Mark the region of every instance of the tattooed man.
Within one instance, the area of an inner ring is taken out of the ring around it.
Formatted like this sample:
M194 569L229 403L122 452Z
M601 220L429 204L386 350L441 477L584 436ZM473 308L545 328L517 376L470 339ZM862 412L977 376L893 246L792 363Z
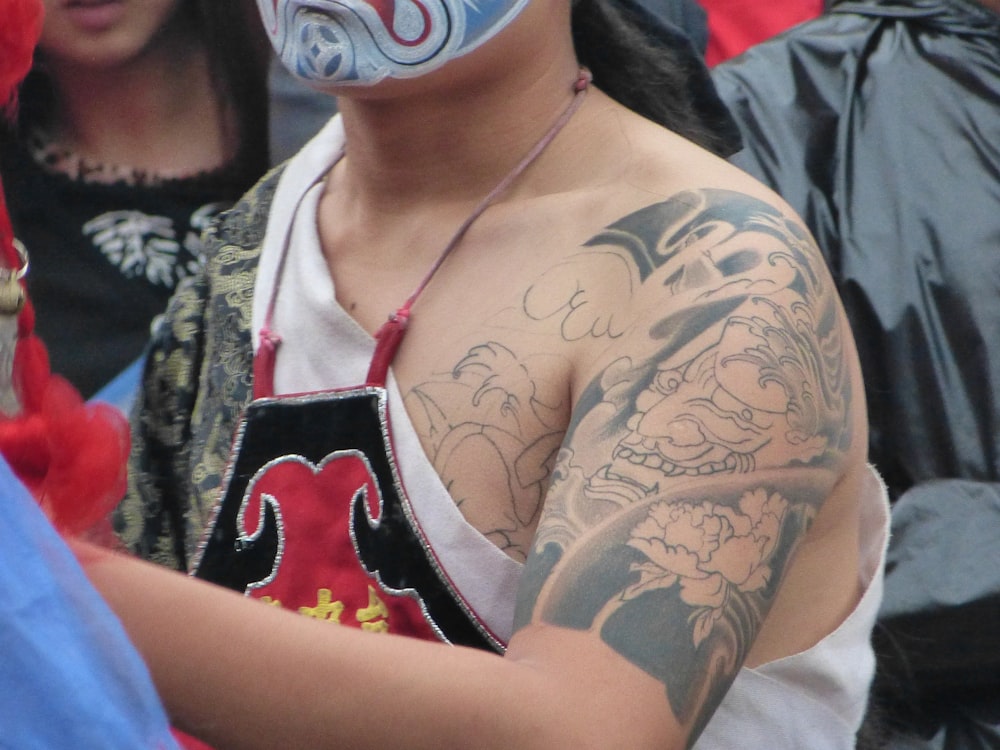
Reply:
M117 517L122 537L134 551L202 581L121 557L91 557L88 570L129 627L179 725L223 747L480 748L850 748L873 668L868 641L878 599L886 520L885 493L867 466L864 402L853 343L821 256L797 217L774 194L690 140L701 136L684 116L685 74L673 73L670 130L612 100L602 58L618 71L643 48L607 5L585 3L586 19L563 0L397 1L260 0L264 21L284 61L296 74L337 95L341 115L208 232L213 255L204 274L175 298L150 360L140 412L131 490ZM580 63L592 49L572 40L583 24L602 45L592 83Z

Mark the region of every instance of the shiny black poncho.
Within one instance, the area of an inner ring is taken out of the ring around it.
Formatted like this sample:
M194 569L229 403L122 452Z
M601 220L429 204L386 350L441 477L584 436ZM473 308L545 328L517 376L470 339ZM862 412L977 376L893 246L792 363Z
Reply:
M826 16L800 26L713 70L714 81L741 129L746 148L733 161L779 192L809 224L838 282L861 355L871 422L871 459L886 478L893 501L893 531L879 635L882 674L876 699L886 711L893 736L887 747L944 750L981 750L1000 748L1000 15L970 0L871 0L835 3Z

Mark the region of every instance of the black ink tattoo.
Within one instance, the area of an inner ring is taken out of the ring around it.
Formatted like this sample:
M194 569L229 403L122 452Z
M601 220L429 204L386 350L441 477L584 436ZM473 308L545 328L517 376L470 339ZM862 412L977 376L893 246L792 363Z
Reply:
M586 244L629 259L643 290L659 289L670 312L646 322L639 354L623 356L605 368L580 396L558 461L519 597L516 629L535 618L574 629L598 631L610 646L663 683L677 719L699 731L736 675L769 609L792 552L817 513L851 437L849 413L852 395L835 295L808 234L773 207L755 198L725 191L689 192L624 217ZM565 286L573 300L587 299L585 286ZM611 325L574 328L592 335L609 334ZM582 306L555 306L569 321ZM615 317L594 308L589 319L611 321Z
M557 265L529 287L523 298L523 312L532 321L557 320L561 338L566 341L576 341L586 337L615 339L624 334L623 322L617 319L615 308L595 302L589 295L593 283L607 276L631 276L626 259L613 252L593 252Z
M428 381L413 388L405 398L416 428L430 443L429 458L465 517L503 550L518 560L525 560L564 431L561 425L567 411L559 393L544 392L531 370L531 361L523 362L508 348L494 341L471 349L446 378ZM505 489L505 497L496 497L497 488ZM468 465L477 467L471 476Z

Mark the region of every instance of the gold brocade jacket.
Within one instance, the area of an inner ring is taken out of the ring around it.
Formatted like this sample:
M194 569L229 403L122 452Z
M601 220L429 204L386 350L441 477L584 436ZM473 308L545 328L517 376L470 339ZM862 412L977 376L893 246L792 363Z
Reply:
M235 430L242 413L251 400L253 361L251 318L256 270L271 205L282 167L270 172L231 209L219 216L204 236L207 261L201 273L187 279L177 291L153 333L140 391L132 415L132 448L127 495L114 513L114 528L125 545L136 555L183 571L189 568L211 517L224 476Z

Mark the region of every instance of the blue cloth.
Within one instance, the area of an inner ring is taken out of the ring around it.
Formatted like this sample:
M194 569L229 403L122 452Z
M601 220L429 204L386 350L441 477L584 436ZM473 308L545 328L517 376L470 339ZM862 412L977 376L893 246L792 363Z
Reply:
M145 364L146 357L145 354L137 359L97 392L90 400L105 402L117 408L124 414L128 416L138 393Z
M1 750L90 750L118 748L133 750L177 750L167 719L143 662L125 635L123 627L88 581L76 560L6 463L0 458L0 722Z

